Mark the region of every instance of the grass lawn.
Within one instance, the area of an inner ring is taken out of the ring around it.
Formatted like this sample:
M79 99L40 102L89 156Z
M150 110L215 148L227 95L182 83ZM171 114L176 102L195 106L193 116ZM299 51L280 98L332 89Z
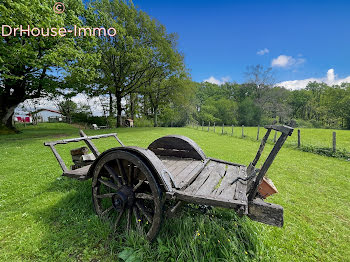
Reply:
M269 201L283 206L285 210L285 227L277 228L251 221L247 218L238 218L233 211L222 209L215 209L205 216L185 208L177 218L165 220L157 240L151 244L135 232L118 236L116 240L111 237L108 225L100 221L94 213L91 201L91 181L80 182L60 176L60 168L49 148L43 146L43 142L78 136L78 129L66 124L42 124L35 127L27 126L21 134L0 136L0 261L34 260L39 261L220 261L350 261L350 162L295 150L289 147L282 148L268 174L278 188L280 193L270 197ZM136 128L132 129L85 131L89 135L110 132L118 132L120 138L127 145L135 145L145 147L158 137L169 134L180 134L190 137L198 143L208 156L245 164L249 163L254 157L259 145L256 141L204 132L188 128ZM115 140L109 139L95 141L101 151L118 145ZM78 145L59 146L59 151L69 163L69 149ZM344 144L345 148L349 148L349 140L342 143L339 135L339 142ZM320 137L330 136L320 131ZM311 130L315 137L318 130ZM347 136L349 139L349 131L344 131ZM267 145L266 152L272 145Z

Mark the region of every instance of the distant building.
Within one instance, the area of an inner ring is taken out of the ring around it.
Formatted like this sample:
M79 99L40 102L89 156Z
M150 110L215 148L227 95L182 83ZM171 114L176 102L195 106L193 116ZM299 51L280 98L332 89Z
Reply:
M13 117L15 122L30 123L49 122L66 122L66 117L62 115L59 111L48 109L43 108L30 113L25 113L17 114Z

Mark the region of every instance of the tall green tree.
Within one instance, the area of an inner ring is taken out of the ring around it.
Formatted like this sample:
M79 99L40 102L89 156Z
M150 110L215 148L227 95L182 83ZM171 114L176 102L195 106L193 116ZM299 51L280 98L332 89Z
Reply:
M117 29L117 35L113 37L101 37L97 48L101 56L101 61L99 70L101 79L103 79L104 85L114 92L116 98L117 116L117 126L122 125L122 99L131 93L135 93L142 87L156 79L169 76L174 69L177 63L182 63L182 57L176 49L176 35L167 33L165 27L155 20L150 18L146 13L138 9L130 2L115 0L100 0L92 3L95 11L94 21L102 25L106 28L112 27Z
M12 123L12 118L15 108L22 102L28 99L37 98L55 92L57 88L62 87L61 83L63 79L57 71L60 69L67 73L71 71L74 65L77 67L85 64L93 63L95 58L84 51L83 47L84 39L75 39L70 33L63 37L57 35L53 37L41 36L36 37L28 36L25 32L21 35L17 32L16 36L1 36L0 41L0 124L13 128ZM54 1L45 1L35 0L31 1L21 0L4 0L0 2L0 24L16 28L21 25L25 27L29 26L32 28L61 28L72 29L74 25L78 26L83 24L79 16L83 16L84 6L81 0L69 0L65 1L66 12L57 15L53 10ZM88 71L81 67L79 71L80 78L89 77Z

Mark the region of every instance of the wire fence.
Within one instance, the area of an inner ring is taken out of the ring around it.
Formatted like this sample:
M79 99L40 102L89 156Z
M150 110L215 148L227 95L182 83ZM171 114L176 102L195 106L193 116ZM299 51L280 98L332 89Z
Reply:
M334 152L339 151L343 151L350 152L350 130L315 129L309 128L295 128L292 136L288 138L285 144L291 146L299 148L312 147L323 148L328 149ZM259 126L252 127L228 125L216 125L216 123L204 122L199 125L198 123L189 123L188 126L194 129L206 132L216 133L222 135L226 135L238 138L261 141L267 130L263 127ZM268 141L271 142L276 142L279 136L278 132L275 131L270 137Z

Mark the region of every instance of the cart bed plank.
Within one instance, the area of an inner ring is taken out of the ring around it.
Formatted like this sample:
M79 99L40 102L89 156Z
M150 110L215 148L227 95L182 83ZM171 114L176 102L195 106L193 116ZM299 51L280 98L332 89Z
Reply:
M226 203L229 205L247 205L248 201L246 195L247 186L245 181L237 180L238 177L245 178L246 176L246 167L227 164L213 160L210 160L207 165L198 175L195 179L189 186L182 190L178 190L176 194L183 194L183 200L192 198L196 199L202 203L206 203L204 199L208 199L207 204L214 203L219 203L220 206Z
M186 158L170 157L158 156L161 160L174 179L175 186L176 188L180 188L189 181L192 177L196 175L196 172L200 171L203 165L204 165L202 161Z
M171 174L175 181L175 186L177 189L177 195L181 194L183 195L182 199L184 200L192 198L195 202L206 203L205 199L208 199L207 204L214 203L218 203L223 206L225 202L229 205L247 205L248 201L246 195L247 185L245 181L237 180L238 177L245 178L246 176L246 166L230 164L229 162L218 161L214 159L210 159L207 163L199 160L184 158L159 156L165 166Z
M89 165L73 170L69 170L63 173L62 175L68 177L80 180L86 180L90 178L90 177L87 176L89 169L91 165Z

